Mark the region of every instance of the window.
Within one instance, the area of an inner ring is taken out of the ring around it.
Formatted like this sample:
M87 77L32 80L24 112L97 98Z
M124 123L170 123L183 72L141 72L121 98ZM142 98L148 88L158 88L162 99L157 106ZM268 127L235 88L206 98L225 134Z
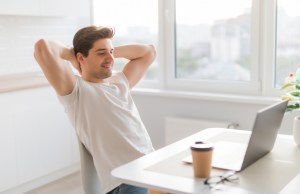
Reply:
M172 0L165 2L166 16L170 19L165 19L166 23L164 38L168 40L164 49L169 53L162 55L168 57L165 61L166 64L172 66L166 68L166 88L171 89L204 92L231 93L242 94L259 94L261 87L261 82L259 72L259 38L258 34L260 29L259 21L256 16L259 14L259 8L258 1L254 0L228 0L224 1L218 0Z
M93 10L94 17L93 17L95 25L110 26L114 27L116 31L116 34L113 40L113 44L114 46L131 43L149 43L154 44L157 48L158 40L158 0L108 0L104 1L100 0L94 0L93 3L94 3ZM158 65L156 60L151 66L145 77L146 80L156 80L158 76ZM119 59L115 61L115 69L121 70L124 64L124 60Z
M276 41L277 39L276 52L276 73L275 86L277 87L281 86L284 81L285 77L290 73L295 73L296 69L300 66L300 11L300 4L299 0L278 0L277 5L277 34Z
M177 79L210 80L241 81L250 81L251 77L251 5L251 0L228 0L224 1L218 0L176 0L176 61L175 76Z
M95 23L101 25L107 24L115 26L117 33L115 43L119 44L127 42L154 42L158 51L158 58L147 76L145 80L159 81L164 89L184 90L202 92L247 94L262 95L272 95L277 96L280 92L277 88L282 85L284 79L290 72L294 72L300 63L300 7L298 0L162 0L112 0L108 1L94 0L94 15Z

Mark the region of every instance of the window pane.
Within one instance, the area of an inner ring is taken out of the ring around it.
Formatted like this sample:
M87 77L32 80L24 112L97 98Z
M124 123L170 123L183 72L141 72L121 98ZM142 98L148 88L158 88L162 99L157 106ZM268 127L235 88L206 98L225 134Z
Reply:
M279 88L283 84L285 77L287 77L289 73L295 73L296 69L300 66L300 10L300 0L278 0L277 5L277 37L276 60L276 73L275 86Z
M251 21L251 10L252 0L247 0L176 0L176 66L175 77L181 79L189 79L198 80L202 79L211 80L250 81L251 77L250 71Z
M94 0L94 11L94 25L100 25L111 26L115 28L116 32L113 42L114 46L131 43L141 43L154 44L157 49L158 39L158 4L157 0L100 0ZM145 76L145 79L151 79L149 80L157 79L158 75L158 70L157 59L153 63ZM121 70L123 67L126 60L116 59L114 68L117 70Z

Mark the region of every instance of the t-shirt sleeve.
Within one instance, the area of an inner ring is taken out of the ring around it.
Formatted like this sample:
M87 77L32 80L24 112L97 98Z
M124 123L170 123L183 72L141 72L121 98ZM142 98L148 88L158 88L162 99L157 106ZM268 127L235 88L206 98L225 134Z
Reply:
M121 82L127 86L129 86L129 83L127 78L123 72L119 72L115 74L115 78L119 81L117 82Z

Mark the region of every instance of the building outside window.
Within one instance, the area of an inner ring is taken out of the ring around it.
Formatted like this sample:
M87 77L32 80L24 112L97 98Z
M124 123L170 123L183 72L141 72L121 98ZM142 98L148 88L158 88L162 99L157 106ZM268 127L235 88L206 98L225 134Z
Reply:
M277 45L276 46L276 72L275 87L280 87L283 82L285 77L290 73L295 73L296 69L300 66L300 11L300 1L294 0L278 0L277 13L277 26L276 30L277 34L276 41Z
M250 81L251 77L250 63L251 45L251 0L231 0L227 1L213 0L188 0L176 0L176 78L180 79L211 80Z

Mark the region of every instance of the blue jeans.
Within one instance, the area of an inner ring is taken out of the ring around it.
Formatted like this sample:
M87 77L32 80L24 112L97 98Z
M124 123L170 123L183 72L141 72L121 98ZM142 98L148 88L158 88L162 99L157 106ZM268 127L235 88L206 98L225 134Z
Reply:
M149 191L145 188L129 185L125 184L121 184L121 185L117 187L108 193L106 194L147 194L147 191Z

